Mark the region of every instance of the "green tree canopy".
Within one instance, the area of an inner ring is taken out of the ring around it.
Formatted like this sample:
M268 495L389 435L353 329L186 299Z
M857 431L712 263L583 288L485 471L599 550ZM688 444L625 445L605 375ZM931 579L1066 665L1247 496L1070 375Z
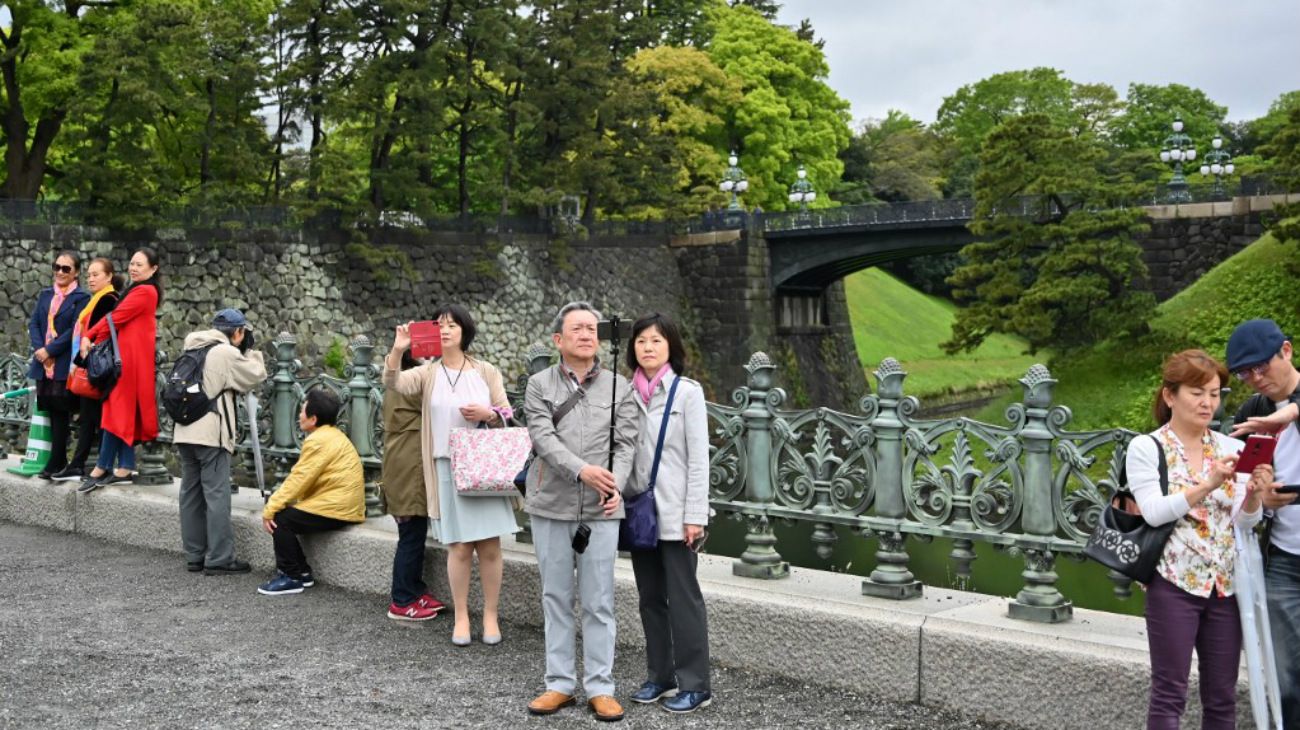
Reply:
M1159 150L1162 143L1172 132L1171 125L1176 115L1180 115L1184 123L1183 132L1191 137L1198 150L1203 153L1209 146L1209 141L1217 134L1223 133L1227 108L1216 104L1204 91L1179 84L1156 85L1133 83L1129 87L1122 113L1113 122L1110 138L1119 147L1131 150Z
M741 85L743 98L728 111L727 132L751 184L745 203L769 210L785 210L788 206L788 186L796 179L797 166L804 165L809 179L818 190L828 191L840 177L844 166L837 154L849 144L848 105L825 82L829 69L821 50L813 43L800 39L794 31L770 23L761 13L745 5L735 7L715 6L712 12L713 37L706 51L715 64ZM829 196L819 196L817 206L829 205Z
M975 179L976 209L969 227L979 240L962 250L964 262L949 279L955 298L966 306L958 312L951 339L943 346L951 352L974 349L992 332L1014 333L1026 338L1032 351L1046 347L1067 349L1093 343L1112 335L1142 330L1154 303L1153 296L1134 287L1146 274L1139 247L1131 239L1145 228L1141 209L1114 207L1116 189L1105 173L1106 150L1092 134L1077 134L1043 113L1014 116L993 129L980 153L980 169Z
M861 125L840 157L846 163L843 179L834 192L836 200L850 204L874 199L889 201L924 200L940 198L943 175L940 139L919 121L897 110L889 110L885 118L868 120Z
M1238 140L1239 147L1237 151L1247 155L1256 152L1259 146L1269 144L1280 129L1287 125L1291 111L1300 106L1300 90L1294 90L1282 94L1272 102L1266 114L1260 118L1247 122Z
M1103 135L1112 123L1120 105L1115 90L1104 84L1078 84L1065 77L1060 70L1044 67L1000 73L961 88L943 100L933 128L943 139L946 145L944 190L951 197L962 197L972 194L972 178L978 166L976 158L989 134L1000 125L1015 117L1028 114L1042 114L1062 128L1076 134Z

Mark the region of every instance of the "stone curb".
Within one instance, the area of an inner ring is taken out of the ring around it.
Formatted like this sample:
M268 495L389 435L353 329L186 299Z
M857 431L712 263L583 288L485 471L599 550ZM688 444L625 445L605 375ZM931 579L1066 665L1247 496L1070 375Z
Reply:
M768 582L731 576L731 558L701 555L698 574L709 608L711 654L718 664L789 678L814 688L845 689L885 700L922 703L1020 727L1047 730L1126 730L1144 725L1149 675L1144 623L1138 618L1077 609L1073 621L1056 625L1031 624L1006 618L1006 599L927 587L921 599L899 602L861 596L859 577L794 568L789 579ZM0 520L44 527L177 554L181 561L175 485L152 487L130 485L105 488L88 495L76 495L73 484L52 483L2 474L0 478ZM396 530L387 518L305 541L318 580L350 590L376 595L376 612L386 604ZM541 627L540 584L531 545L504 538L505 572L501 614L518 624ZM259 496L246 490L234 496L232 510L238 556L267 574L275 567L270 539L261 531ZM643 641L630 561L620 558L615 566L620 650L639 651ZM434 595L447 599L444 548L431 541L425 571ZM1195 675L1193 670L1186 727L1200 727ZM1239 687L1239 724L1251 726L1244 682ZM475 587L471 605L481 602Z

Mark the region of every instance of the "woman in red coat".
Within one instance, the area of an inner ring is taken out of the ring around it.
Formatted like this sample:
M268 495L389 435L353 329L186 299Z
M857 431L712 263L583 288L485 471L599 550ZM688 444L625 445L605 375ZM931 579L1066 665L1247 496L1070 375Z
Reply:
M88 492L105 485L132 481L135 464L134 445L152 441L158 436L158 419L156 399L156 311L164 298L157 252L150 248L141 248L132 255L128 269L131 283L114 310L86 333L82 344L88 352L89 342L102 341L110 337L108 323L110 319L116 329L122 361L122 374L103 404L102 420L103 438L96 467L85 478L78 491Z

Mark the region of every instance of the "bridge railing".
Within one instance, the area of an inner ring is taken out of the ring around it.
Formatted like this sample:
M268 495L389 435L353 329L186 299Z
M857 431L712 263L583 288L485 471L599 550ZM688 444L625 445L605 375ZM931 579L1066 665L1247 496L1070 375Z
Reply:
M843 227L969 220L973 214L975 201L971 199L949 199L943 200L882 203L760 214L760 224L763 230L774 232L808 228Z
M957 576L971 576L975 543L985 543L1024 559L1023 587L1008 606L1011 616L1034 621L1064 621L1072 615L1072 602L1058 590L1054 563L1059 555L1078 557L1116 484L1132 432L1122 429L1070 431L1071 409L1051 401L1056 381L1043 365L1034 365L1020 380L1023 399L1006 410L1004 424L986 423L965 418L920 419L920 401L903 393L906 374L896 360L886 358L875 372L877 392L862 399L853 413L827 408L787 410L776 367L764 353L754 353L747 365L747 382L733 392L729 403L710 403L710 498L722 517L738 519L745 525L745 552L733 563L737 575L771 579L789 575L773 525L779 521L810 523L812 547L826 558L839 538L835 527L848 528L856 540L875 540L877 563L863 583L864 594L899 599L920 595L922 586L909 569L908 542L951 538L950 561ZM368 515L382 512L378 487L383 453L382 385L374 344L365 335L353 339L344 376L302 374L294 337L283 333L271 342L270 376L259 391L258 435L270 485L281 483L298 456L303 437L295 419L308 390L326 387L338 394L344 406L339 425L356 445L365 465ZM160 439L141 447L138 481L164 484L173 479L165 458L174 425L160 408ZM19 453L33 412L29 399L0 400L0 447ZM247 487L252 470L252 443L243 401L239 402L237 477ZM5 391L25 385L28 358L10 354L0 362ZM529 373L546 368L551 356L545 348L535 348L526 354ZM510 390L511 401L520 406L526 375ZM1128 595L1130 584L1112 573L1118 595ZM167 370L165 354L158 352L159 387Z

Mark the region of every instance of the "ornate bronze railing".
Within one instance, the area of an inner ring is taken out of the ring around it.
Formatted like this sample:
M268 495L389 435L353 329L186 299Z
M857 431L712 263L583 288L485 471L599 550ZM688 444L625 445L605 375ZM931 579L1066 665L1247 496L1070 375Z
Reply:
M811 539L820 557L829 558L840 525L877 542L877 565L861 585L864 594L899 599L918 596L923 588L908 568L907 540L952 539L951 559L956 575L969 578L977 541L1024 558L1023 588L1008 606L1011 617L1047 622L1067 620L1073 604L1057 589L1056 556L1078 556L1117 486L1126 447L1134 433L1128 430L1070 431L1071 410L1051 402L1055 381L1045 366L1035 364L1020 381L1024 399L1006 409L1006 424L989 424L966 418L920 419L918 399L904 394L905 373L897 361L887 357L875 372L877 392L862 399L857 414L828 409L784 410L785 394L775 383L776 368L764 353L756 353L747 364L748 382L732 394L731 405L711 404L711 497L714 508L746 522L746 549L733 566L737 575L777 579L787 574L772 527L776 520L812 523ZM1130 593L1128 582L1112 574L1121 597Z
M711 438L710 491L713 508L745 524L745 550L733 565L736 575L772 579L789 575L772 527L776 521L808 522L814 549L828 558L842 528L877 542L877 564L861 584L864 594L899 599L920 595L922 587L909 568L908 540L952 539L950 558L955 574L969 578L977 541L1023 558L1023 587L1009 605L1010 616L1035 621L1064 621L1072 615L1072 604L1058 589L1054 562L1059 555L1078 556L1118 482L1127 444L1135 434L1129 430L1070 431L1071 409L1051 402L1056 381L1043 365L1034 365L1020 380L1023 399L1006 409L1004 424L992 424L965 418L921 419L918 399L904 394L905 373L896 360L886 358L875 372L877 392L862 399L855 414L827 408L792 410L783 408L787 396L776 384L776 368L764 353L755 353L747 365L747 383L733 392L730 404L708 404ZM350 359L342 378L319 374L302 376L294 337L282 333L272 343L271 377L260 387L259 438L271 484L281 482L297 457L303 437L295 419L308 390L324 387L335 391L345 405L340 427L348 433L365 463L368 513L381 512L378 486L383 443L382 388L374 344L363 335L350 342ZM160 408L161 438L141 448L139 481L163 484L172 478L165 459L173 425ZM19 452L32 413L29 399L0 401L0 446ZM244 405L240 402L238 480L247 486L252 469L252 452ZM12 354L0 363L5 391L24 386L28 360ZM548 366L551 353L539 348L527 353L529 373ZM1130 585L1113 574L1119 595L1128 595ZM157 356L160 386L167 369L162 351ZM510 395L519 406L525 375Z

